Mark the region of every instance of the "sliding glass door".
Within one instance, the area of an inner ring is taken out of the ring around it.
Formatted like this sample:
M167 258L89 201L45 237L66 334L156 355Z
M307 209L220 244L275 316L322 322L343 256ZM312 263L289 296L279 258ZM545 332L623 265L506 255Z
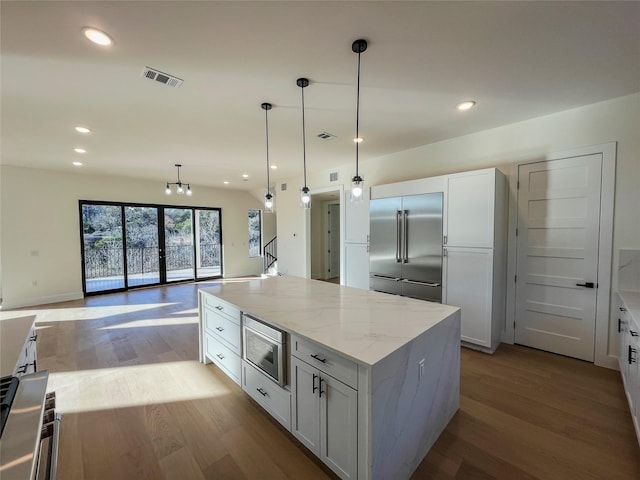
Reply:
M125 287L125 270L123 250L123 221L121 207L112 205L98 205L89 204L81 206L81 211L83 258L83 275L85 282L85 292L90 293L94 292L121 289Z
M222 277L221 248L221 209L113 203L80 201L80 217L82 244L83 276L84 293L91 294L151 285L157 285L175 282Z
M166 282L181 281L191 279L195 279L194 260L195 255L193 241L194 234L193 229L193 213L192 209L176 208L164 208L164 254L166 269Z
M125 206L126 251L127 265L127 278L129 287L144 285L158 284L161 282L158 222L158 208L153 207Z

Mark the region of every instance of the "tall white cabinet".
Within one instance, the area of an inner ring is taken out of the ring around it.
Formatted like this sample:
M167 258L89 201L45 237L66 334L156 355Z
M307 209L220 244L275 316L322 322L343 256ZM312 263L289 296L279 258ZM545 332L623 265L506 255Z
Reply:
M350 192L346 190L344 201L345 202L344 269L342 284L347 286L364 289L369 289L369 234L370 230L369 221L369 187L363 190L363 198L361 203L352 203L349 199Z
M506 264L506 180L503 174L495 168L447 175L447 219L443 244L443 282L446 286L443 296L443 303L461 307L461 338L464 344L486 351L493 352L500 342L505 318Z

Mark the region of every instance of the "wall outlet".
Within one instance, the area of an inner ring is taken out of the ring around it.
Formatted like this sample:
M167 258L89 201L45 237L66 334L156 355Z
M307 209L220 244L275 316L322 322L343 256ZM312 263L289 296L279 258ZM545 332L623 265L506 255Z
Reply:
M33 280L32 282L32 286L35 287L37 286L38 282L37 280Z
M418 366L419 366L418 379L420 381L424 375L425 371L424 369L425 365L425 360L424 358L419 361Z

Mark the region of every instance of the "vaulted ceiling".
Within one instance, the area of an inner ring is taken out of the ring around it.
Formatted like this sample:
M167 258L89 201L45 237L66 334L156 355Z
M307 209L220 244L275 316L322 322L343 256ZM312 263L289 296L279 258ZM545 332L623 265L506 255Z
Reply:
M192 184L243 189L259 188L265 181L265 139L263 101L275 105L269 113L271 160L279 168L272 172L275 181L300 175L302 168L302 142L299 76L309 77L311 85L305 89L308 169L335 167L354 158L356 60L350 44L357 38L367 38L370 47L362 56L361 118L362 160L640 91L640 2L407 2L393 1L363 2L293 1L287 2L1 1L1 164L73 171L72 161L82 161L84 173L124 175L165 181L175 179L174 163L183 163L182 178ZM146 65L184 80L181 87L175 89L141 76ZM90 43L81 33L86 25L106 31L115 41L109 48ZM458 102L475 99L476 107L464 113L455 110ZM84 136L73 130L79 124L93 129ZM316 136L323 131L336 136L326 141ZM87 153L74 153L76 147L85 148Z

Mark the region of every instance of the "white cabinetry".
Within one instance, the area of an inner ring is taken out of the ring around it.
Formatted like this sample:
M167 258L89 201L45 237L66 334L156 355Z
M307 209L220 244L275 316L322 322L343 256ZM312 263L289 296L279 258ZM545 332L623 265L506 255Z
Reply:
M344 264L344 278L341 283L347 286L364 289L369 289L369 234L370 230L369 219L369 188L363 189L363 197L362 202L356 203L349 202L350 191L345 192L345 215Z
M344 196L345 208L345 243L353 243L366 244L369 240L369 188L364 188L362 201L358 203L354 203L349 200L350 191L346 191Z
M282 388L251 365L243 360L242 363L242 389L249 395L288 430L291 430L291 393L287 390Z
M205 293L200 292L200 305L202 326L201 339L203 346L204 357L202 361L211 360L239 385L241 384L241 330L240 326L241 318L241 311L234 306Z
M494 169L448 175L448 201L447 209L448 221L446 235L446 246L455 246L493 248L495 235L496 176L500 173Z
M634 318L623 300L619 296L618 309L618 329L620 337L620 347L619 364L625 391L631 413L634 426L639 443L640 441L640 324L637 318ZM636 294L640 299L640 293Z
M492 303L491 286L493 282L493 249L488 249L449 247L446 251L444 276L445 275L447 287L446 294L446 303L457 306L461 308L461 340L489 348L492 346Z
M356 372L355 376L357 384L357 367L349 361L334 355L333 358L324 357L325 351L318 346L317 353L306 355L301 348L296 351L294 346L291 359L292 403L292 417L291 430L293 434L339 476L344 479L357 479L358 450L357 427L358 394L355 389L331 376L325 370L346 374L346 378L350 377L349 369ZM327 365L326 370L311 365L295 355L303 356L323 365ZM309 342L304 342L309 350L314 350L314 345ZM293 338L292 343L301 342Z
M442 303L461 307L461 338L465 345L478 347L484 351L494 352L500 342L505 317L506 223L506 182L503 174L495 168L448 175L447 218L445 234L443 266L443 282L445 286Z
M369 289L369 244L363 244L347 243L345 246L345 276L344 285L357 288L365 289Z

